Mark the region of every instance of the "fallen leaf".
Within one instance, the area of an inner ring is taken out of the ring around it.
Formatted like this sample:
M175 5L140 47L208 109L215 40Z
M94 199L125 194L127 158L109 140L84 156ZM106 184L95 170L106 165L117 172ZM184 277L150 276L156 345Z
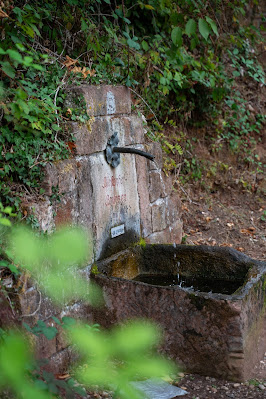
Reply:
M71 377L70 374L66 373L64 374L57 374L55 375L56 379L63 380L64 380Z
M153 119L154 118L154 114L150 113L146 116L147 121L148 120Z
M244 248L240 247L237 247L236 249L241 252L244 252Z
M189 212L189 209L186 207L188 206L182 205L182 210L185 211Z
M66 112L66 116L71 116L72 115L72 111L69 107Z
M0 18L9 18L8 14L6 14L1 8L0 10Z
M76 144L73 142L67 142L67 144L72 154L75 154Z
M87 67L80 68L82 67L77 67L75 66L71 71L71 72L76 73L81 73L85 79L88 75L92 76L96 73L95 69L91 70L86 68Z
M75 60L71 58L67 55L66 58L65 62L63 63L69 70L70 66L75 65L78 61L77 59Z
M208 217L205 218L206 222L209 223L213 218L208 216Z
M242 229L240 230L241 234L250 235L254 235L256 230L254 227L250 227L247 229Z
M231 228L232 227L234 226L234 223L227 223L226 225Z

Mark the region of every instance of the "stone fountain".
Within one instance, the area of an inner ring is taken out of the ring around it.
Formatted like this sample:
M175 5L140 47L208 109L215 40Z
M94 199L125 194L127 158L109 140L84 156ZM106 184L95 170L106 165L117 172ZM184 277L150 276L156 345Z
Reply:
M165 178L161 172L162 156L160 144L147 140L141 116L131 113L130 91L124 87L98 86L78 86L68 90L68 106L73 107L73 97L84 99L90 119L88 123L68 122L67 127L76 140L72 143L73 155L70 159L47 165L43 187L47 197L43 202L23 204L28 208L33 209L43 230L49 231L63 224L79 224L92 235L93 252L86 273L102 287L105 301L104 308L96 310L78 302L68 306L63 310L55 310L47 298L38 305L38 293L33 289L28 289L21 300L22 314L33 314L32 323L38 318L52 324L51 316L67 315L99 323L106 328L130 318L142 317L151 319L160 325L164 333L164 340L160 350L190 371L239 381L250 377L254 366L263 356L266 349L265 280L266 263L256 261L234 250L215 247L197 247L180 245L182 234L182 222L180 218L180 201L171 191L171 178ZM72 350L60 339L56 339L48 345L40 345L40 355L50 358L54 367L61 371L69 364ZM64 194L60 203L50 201L55 191ZM91 264L97 265L99 274L90 274ZM141 238L145 239L145 245L136 245ZM151 161L155 155L156 163Z

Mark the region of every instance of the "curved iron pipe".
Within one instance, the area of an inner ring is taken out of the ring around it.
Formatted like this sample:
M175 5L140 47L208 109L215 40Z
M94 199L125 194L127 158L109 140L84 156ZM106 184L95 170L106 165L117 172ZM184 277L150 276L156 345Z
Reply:
M113 152L118 153L130 153L139 155L143 156L152 161L154 161L155 156L152 155L143 151L134 148L118 147L113 147Z

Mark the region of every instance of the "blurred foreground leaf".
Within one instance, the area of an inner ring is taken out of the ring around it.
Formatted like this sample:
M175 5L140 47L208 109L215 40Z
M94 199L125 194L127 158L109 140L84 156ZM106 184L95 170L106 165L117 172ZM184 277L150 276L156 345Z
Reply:
M92 387L96 384L104 389L115 390L120 398L124 398L137 399L142 397L131 384L134 379L142 380L153 377L159 377L174 372L175 368L172 364L155 353L155 346L159 343L160 335L156 326L149 322L131 322L121 327L115 328L110 333L102 332L94 333L83 326L75 328L70 331L70 337L77 347L83 358L84 362L76 371L77 379L87 386Z
M95 306L101 304L101 293L100 289L85 278L79 270L81 266L86 266L86 262L91 256L91 251L90 238L80 229L62 229L46 237L38 236L33 231L23 228L15 229L11 237L11 246L10 251L16 264L20 264L21 267L30 271L31 275L38 283L47 295L57 303L62 304L75 299L82 299L91 303Z
M28 367L32 359L31 358L27 343L21 334L12 332L10 332L5 338L4 342L1 343L0 348L0 388L12 387L12 390L17 394L15 396L30 399L47 399L51 398L49 394L38 389L30 380L27 376Z

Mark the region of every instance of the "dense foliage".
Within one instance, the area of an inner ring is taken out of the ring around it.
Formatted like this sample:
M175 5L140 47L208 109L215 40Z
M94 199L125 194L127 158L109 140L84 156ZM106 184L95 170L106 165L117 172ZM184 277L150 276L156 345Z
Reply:
M202 1L198 0L135 0L93 0L86 2L82 0L52 1L42 3L38 1L16 1L8 0L1 3L0 19L2 27L2 44L0 49L2 82L0 87L2 124L0 142L0 187L2 202L6 205L19 205L18 194L28 192L35 195L42 193L38 186L43 165L52 160L69 156L69 149L66 143L71 141L62 128L62 121L79 118L83 122L87 117L83 110L64 109L64 89L69 85L84 83L97 84L105 83L124 84L130 87L136 95L135 106L144 112L153 129L157 131L156 138L161 140L164 149L170 153L183 153L179 143L183 136L179 128L172 141L165 138L161 124L166 121L169 126L210 124L215 142L228 142L233 150L250 146L250 133L262 129L263 115L251 113L236 86L236 81L245 77L254 81L259 85L264 85L264 72L257 60L256 47L260 40L260 32L253 26L241 26L246 10L256 8L256 1L240 0L227 1L217 0ZM176 167L172 160L167 168ZM193 167L184 161L184 167Z

